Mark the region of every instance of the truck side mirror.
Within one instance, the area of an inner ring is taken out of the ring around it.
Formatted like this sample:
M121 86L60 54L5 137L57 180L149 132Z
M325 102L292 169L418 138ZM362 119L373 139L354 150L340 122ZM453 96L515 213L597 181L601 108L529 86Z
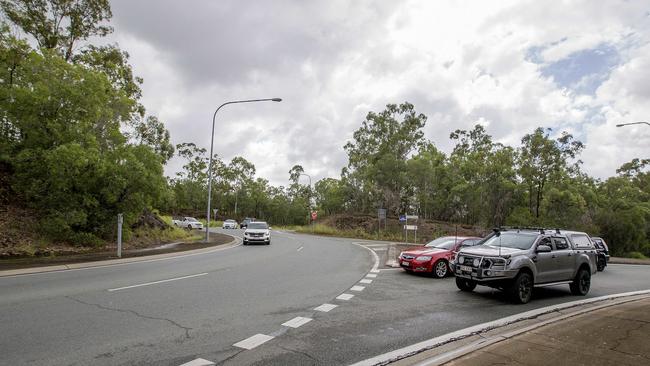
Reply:
M550 246L546 245L539 245L536 250L537 253L544 253L551 252L552 250L552 248Z

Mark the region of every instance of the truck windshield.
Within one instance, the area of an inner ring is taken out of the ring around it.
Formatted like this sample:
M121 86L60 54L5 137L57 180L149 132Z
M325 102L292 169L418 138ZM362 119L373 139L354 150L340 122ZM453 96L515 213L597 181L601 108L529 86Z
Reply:
M494 247L505 247L524 250L526 249L530 249L535 240L539 234L535 232L501 232L500 236L493 235L485 240L481 245L486 245Z
M268 227L267 223L263 222L251 222L248 226L249 229L268 229Z

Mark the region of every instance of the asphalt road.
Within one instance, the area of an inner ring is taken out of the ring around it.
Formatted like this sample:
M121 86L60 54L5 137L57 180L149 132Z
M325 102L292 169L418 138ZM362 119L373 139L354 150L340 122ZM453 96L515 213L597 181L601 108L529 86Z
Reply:
M500 292L481 288L473 293L461 293L456 289L453 278L440 280L407 274L398 269L383 269L377 273L369 273L375 261L369 249L352 244L356 240L328 238L274 232L272 246L240 246L210 253L163 260L80 270L0 278L0 365L57 365L179 365L200 358L227 365L347 364L452 331L546 305L575 300L566 286L536 291L534 301L524 306L510 305ZM650 266L613 265L593 278L590 297L649 288ZM383 243L363 242L381 256L386 251ZM323 304L338 305L329 312L313 310ZM273 338L255 348L252 340ZM350 300L335 299L343 293L354 295ZM239 236L241 231L228 231Z

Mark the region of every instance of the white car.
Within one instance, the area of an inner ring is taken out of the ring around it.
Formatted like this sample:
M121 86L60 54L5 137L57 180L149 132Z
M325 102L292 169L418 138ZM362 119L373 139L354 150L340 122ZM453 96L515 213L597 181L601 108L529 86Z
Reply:
M243 244L246 245L253 243L260 243L268 245L270 244L271 240L270 228L266 222L256 222L254 221L249 223L244 233Z
M189 217L173 217L172 220L172 224L177 227L185 228L190 229L203 229L203 224L196 219L197 218Z
M224 221L222 227L224 229L237 229L238 225L236 221L231 219L228 219Z

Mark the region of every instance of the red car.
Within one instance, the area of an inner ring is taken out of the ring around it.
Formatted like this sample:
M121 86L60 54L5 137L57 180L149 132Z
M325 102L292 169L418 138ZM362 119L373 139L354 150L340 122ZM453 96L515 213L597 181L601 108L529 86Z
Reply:
M450 268L449 263L453 260L456 253L463 247L475 245L483 239L476 237L461 237L448 236L438 238L426 244L424 247L401 252L398 260L401 267L408 272L419 272L430 273L436 277L441 278L447 276L450 272Z

